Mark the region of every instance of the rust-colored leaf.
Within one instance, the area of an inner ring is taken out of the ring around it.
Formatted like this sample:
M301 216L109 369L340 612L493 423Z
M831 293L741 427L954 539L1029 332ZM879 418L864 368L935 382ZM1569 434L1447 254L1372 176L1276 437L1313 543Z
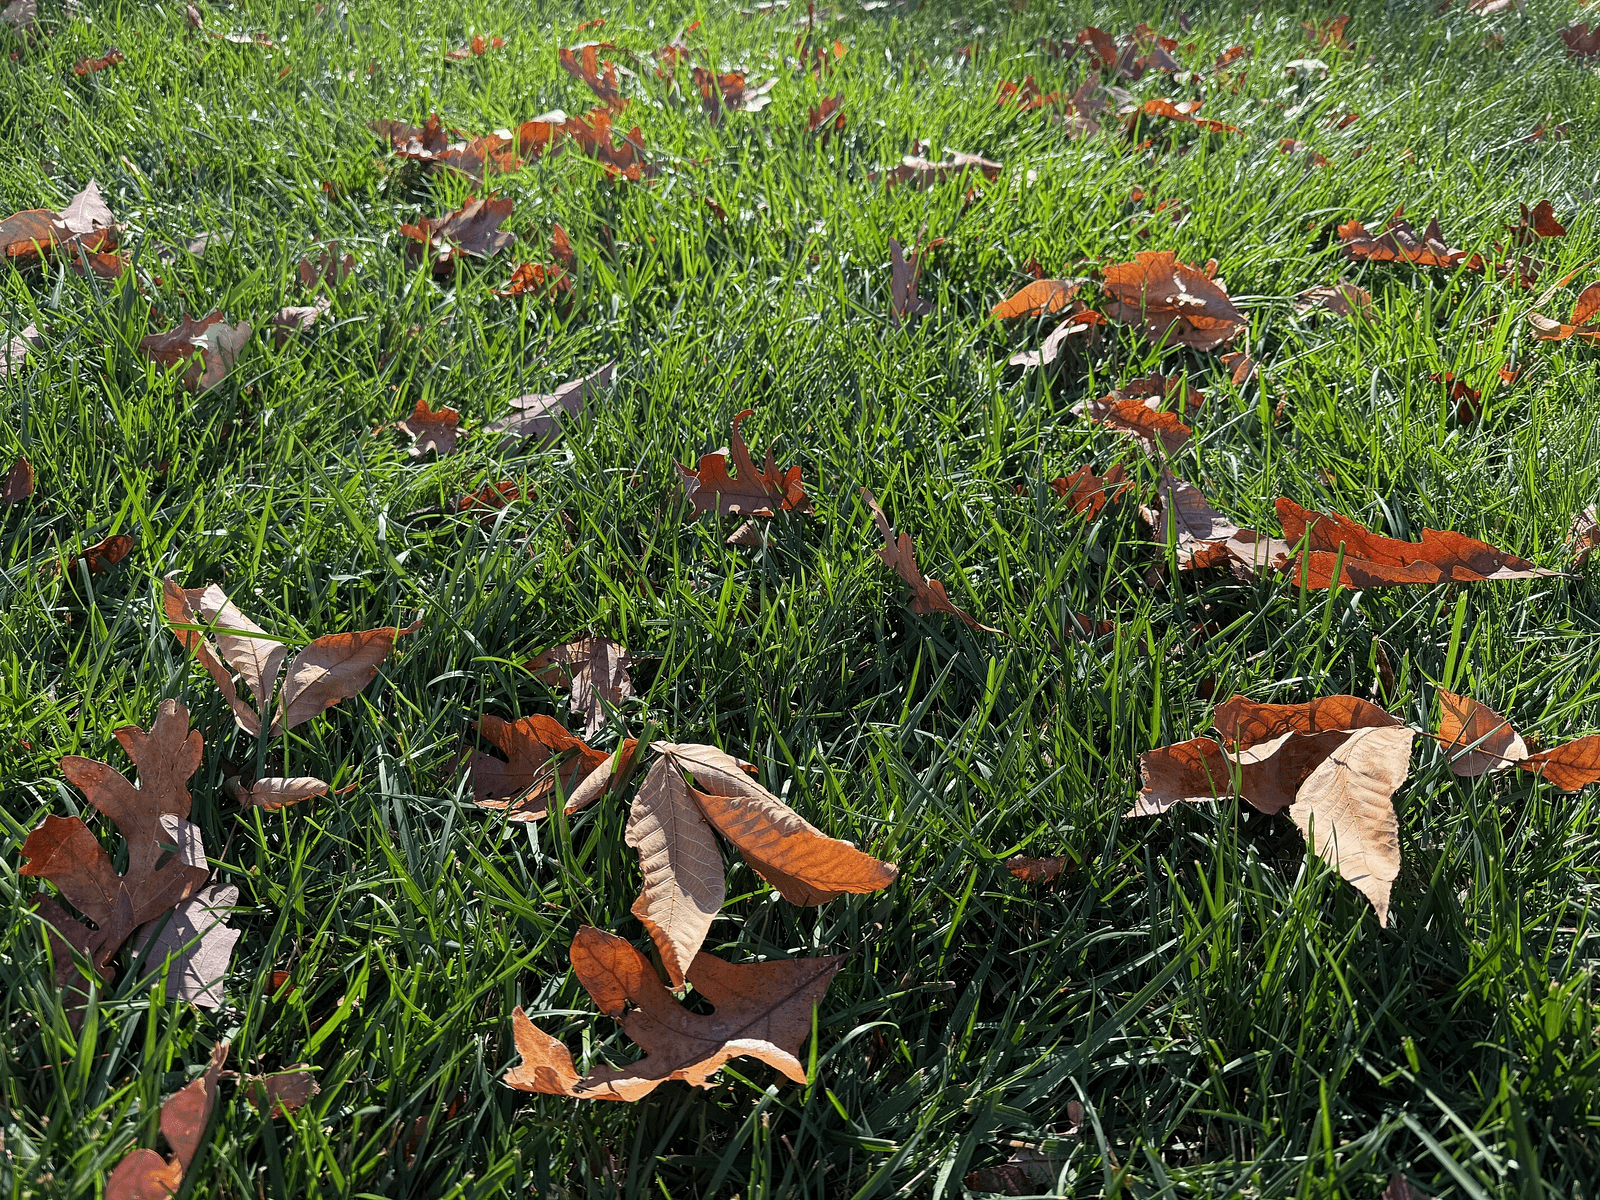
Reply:
M563 128L568 138L601 165L608 177L617 182L639 182L657 173L657 168L645 157L641 129L635 125L619 143L612 132L612 113L606 109L595 109L587 117L575 116L566 118Z
M163 1200L178 1193L184 1176L199 1149L216 1103L219 1081L230 1047L228 1041L214 1044L206 1072L162 1103L160 1115L160 1132L173 1151L170 1160L147 1148L134 1150L120 1160L107 1177L105 1187L105 1200Z
M579 47L558 49L558 62L562 69L588 86L595 95L613 111L621 112L629 103L621 94L618 87L615 67L612 63L598 58L600 49L615 49L611 43L590 43Z
M446 52L444 57L449 61L462 62L482 56L489 51L503 48L506 43L503 37L495 36L487 39L482 35L474 35L466 45Z
M771 516L779 511L812 512L812 506L801 481L801 469L798 465L779 471L770 447L764 466L758 469L740 432L740 423L754 410L746 409L733 417L731 439L731 460L739 474L730 476L728 469L729 454L719 452L702 455L694 470L675 463L677 473L696 517L712 511L720 515Z
M1538 313L1530 313L1528 319L1540 340L1565 340L1575 336L1584 341L1600 344L1600 282L1595 282L1584 288L1575 301L1572 317L1569 323L1564 323L1547 318Z
M536 263L520 263L504 287L492 292L497 298L514 298L527 294L539 299L560 302L571 295L573 282L567 272L559 268Z
M1248 320L1233 306L1225 289L1205 271L1179 261L1171 251L1138 252L1135 261L1107 267L1103 287L1112 300L1108 313L1112 319L1140 327L1150 342L1185 346L1199 350L1213 350L1234 338L1248 326Z
M1398 822L1391 798L1408 774L1414 730L1403 726L1364 728L1353 733L1308 776L1288 812L1317 855L1337 866L1338 872L1371 902L1381 926L1387 926L1391 887L1402 865L1398 842Z
M692 70L692 76L702 98L703 107L714 124L719 121L724 113L740 111L755 112L765 107L770 101L770 92L777 81L772 79L757 87L748 87L746 76L740 73L716 74L696 65Z
M1237 694L1214 709L1213 724L1223 745L1238 751L1279 737L1290 732L1307 735L1333 731L1351 731L1362 728L1399 726L1399 720L1369 701L1350 695L1331 695L1296 704L1273 704L1257 702Z
M1091 521L1098 517L1106 505L1119 499L1132 485L1127 479L1125 470L1119 462L1111 466L1103 477L1095 474L1089 465L1082 466L1069 475L1051 481L1051 486L1059 496L1067 500L1074 513L1085 516Z
M420 621L406 628L384 627L362 631L323 635L301 650L289 664L285 673L281 702L282 710L275 719L270 733L276 734L304 723L329 708L361 692L375 677L380 666L392 650L396 638L417 629Z
M49 252L66 233L55 212L47 210L28 210L0 219L0 258L22 262L36 261Z
M1521 768L1543 778L1564 792L1574 791L1600 779L1600 735L1590 735L1529 756L1519 764Z
M1204 737L1146 752L1140 758L1143 784L1138 802L1126 815L1132 817L1160 814L1180 802L1205 802L1236 794L1263 813L1275 814L1291 806L1304 782L1349 736L1345 730L1313 733L1285 732L1269 741L1228 752L1214 739Z
M1018 855L1007 859L1004 865L1011 874L1027 883L1034 884L1051 882L1066 870L1071 860L1068 856L1050 856L1038 858Z
M584 737L593 737L606 723L610 712L635 694L627 669L634 663L626 648L604 637L585 636L567 644L544 651L529 662L526 667L540 680L553 686L569 686L571 691L571 711L584 719Z
M615 367L615 362L609 362L589 374L561 385L553 394L527 394L511 400L512 414L487 424L486 431L506 434L513 437L534 438L542 445L550 445L560 436L563 422L566 418L575 418L582 413L589 398L610 386Z
M1118 397L1115 393L1103 400L1085 402L1076 408L1092 422L1135 437L1147 451L1153 454L1157 445L1169 456L1176 455L1194 432L1174 413L1151 405L1145 397Z
M1408 221L1398 215L1390 219L1383 235L1370 234L1361 222L1353 219L1337 226L1337 233L1351 261L1400 262L1421 266L1436 266L1453 270L1464 263L1473 270L1466 251L1449 247L1435 218L1419 236Z
M1005 300L991 307L991 316L1001 320L1052 315L1068 307L1076 296L1079 286L1076 282L1041 278L1029 284Z
M1558 32L1565 45L1565 53L1567 57L1578 60L1600 56L1600 23L1591 28L1587 22L1576 22Z
M808 132L815 134L821 131L824 141L833 133L843 131L846 125L847 115L843 110L845 101L842 96L827 96L820 99L819 105L808 108Z
M1527 756L1527 746L1508 721L1493 710L1469 698L1439 688L1441 712L1437 735L1449 759L1451 769L1457 776L1472 777L1511 768Z
M0 489L0 504L11 505L19 503L34 494L36 483L35 471L30 461L25 457L18 457L11 466Z
M1349 14L1340 14L1326 19L1303 22L1307 40L1317 47L1349 48L1349 44L1344 33L1351 18Z
M113 821L127 843L127 871L119 876L104 849L80 819L51 816L28 835L21 852L27 860L19 874L50 880L73 906L98 927L92 956L96 966L105 966L137 926L159 916L194 894L209 876L199 829L187 820L192 802L185 782L199 766L203 744L200 733L190 730L188 711L175 700L163 701L149 733L132 726L118 728L115 735L139 770L139 785L133 785L104 762L69 755L60 760L63 773L98 810Z
M91 56L79 60L73 67L73 73L81 77L96 73L125 61L121 51L113 48L108 50L101 56L97 58Z
M410 457L422 457L431 451L442 457L456 452L459 438L459 414L457 410L443 406L436 410L431 409L425 399L418 399L412 414L395 426L411 438L413 443L409 450Z
M945 612L958 617L974 630L996 633L1001 631L982 624L950 601L941 582L923 577L917 563L912 535L902 530L897 537L893 528L870 490L862 487L861 495L867 504L885 544L878 552L883 562L897 573L912 588L911 611L920 615L928 615L934 612Z
M1165 118L1177 122L1191 124L1209 132L1241 134L1242 130L1237 127L1219 120L1198 117L1193 114L1201 107L1202 101L1188 100L1173 102L1160 97L1145 102L1139 110L1144 116Z
M400 233L411 240L407 248L413 257L426 257L432 261L434 275L446 274L453 270L463 255L487 260L513 241L513 234L498 228L511 213L513 205L509 198L486 198L470 197L461 208L438 218L418 217L415 223L402 225Z
M91 575L96 575L104 573L127 557L134 547L134 540L129 534L110 535L96 544L85 548L79 556L69 556L66 568L69 575L77 571L80 561Z
M1555 218L1553 204L1549 199L1539 201L1531 210L1525 203L1519 203L1520 219L1516 226L1508 226L1513 244L1524 245L1535 244L1541 240L1564 237L1566 233L1565 227Z
M141 339L139 346L155 363L166 369L186 363L181 379L183 386L191 392L204 392L222 382L231 370L252 332L252 326L246 321L230 326L221 310L215 310L202 319L186 318L167 333L149 335Z
M242 1082L243 1094L257 1110L270 1117L285 1115L299 1110L321 1091L310 1070L302 1065L265 1075L247 1077Z
M606 764L609 754L593 749L548 716L534 715L511 722L486 714L477 722L478 733L507 755L505 761L481 752L472 754L469 765L475 802L480 807L505 812L508 819L522 821L539 820L547 815L558 777L564 794L570 797L580 781Z

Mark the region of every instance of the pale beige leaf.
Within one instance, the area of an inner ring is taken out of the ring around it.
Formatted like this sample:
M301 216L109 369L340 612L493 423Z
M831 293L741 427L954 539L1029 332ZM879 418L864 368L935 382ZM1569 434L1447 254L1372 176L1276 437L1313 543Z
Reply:
M313 797L327 794L329 786L325 781L312 777L293 777L289 778L264 778L256 780L253 784L235 789L235 794L242 808L259 807L268 811L274 811Z
M635 794L625 832L625 843L637 850L644 879L642 890L631 911L651 933L675 988L683 986L686 973L722 904L725 893L725 875L717 840L693 793L669 757L658 758Z
M1401 868L1397 819L1391 798L1407 775L1414 730L1401 726L1358 729L1308 776L1288 812L1319 856L1337 865L1341 875L1371 901L1382 927L1387 925L1391 887Z
M223 657L239 675L256 699L259 711L265 711L288 650L285 645L270 638L266 631L243 614L217 585L212 584L201 590L196 607L203 624L207 625Z

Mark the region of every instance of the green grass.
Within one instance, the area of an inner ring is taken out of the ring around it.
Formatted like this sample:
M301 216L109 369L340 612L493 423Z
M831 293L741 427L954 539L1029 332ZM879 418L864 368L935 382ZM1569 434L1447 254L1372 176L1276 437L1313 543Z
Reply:
M190 1197L948 1197L1017 1142L1049 1143L1061 1196L1374 1198L1396 1169L1439 1197L1592 1197L1600 1176L1595 800L1512 777L1457 781L1425 738L1397 800L1405 862L1388 931L1282 819L1195 808L1125 824L1141 750L1207 730L1211 698L1370 694L1380 644L1396 671L1389 708L1427 729L1435 685L1467 690L1550 743L1600 728L1600 595L1592 578L1301 597L1285 585L1146 573L1164 556L1128 506L1087 528L1042 483L1085 462L1152 473L1124 440L1072 418L1070 406L1163 360L1125 328L1049 377L1004 365L1037 331L998 328L985 315L1035 257L1053 271L1155 247L1219 267L1246 313L1264 379L1235 389L1212 356L1167 354L1210 398L1176 470L1239 521L1274 530L1273 497L1336 508L1398 537L1455 528L1558 567L1567 520L1598 493L1596 351L1531 341L1528 294L1479 276L1348 265L1316 233L1333 219L1439 216L1454 244L1488 253L1521 201L1551 197L1570 234L1546 250L1549 281L1599 256L1600 82L1561 54L1568 4L1484 18L1423 1L1352 4L1351 51L1309 49L1300 25L1332 10L1217 5L1185 36L1153 10L975 6L839 5L847 56L822 88L778 64L802 12L621 8L595 33L573 28L601 11L539 11L498 0L441 6L252 3L205 10L211 27L276 36L275 53L189 36L181 7L41 0L42 38L0 69L0 212L62 204L93 176L126 226L150 295L54 270L0 276L0 334L37 322L45 344L0 390L0 467L22 452L38 467L38 497L0 514L0 766L6 935L0 959L0 1176L10 1196L90 1197L129 1148L155 1144L156 1109L226 1036L238 1065L314 1064L322 1094L294 1118L265 1122L229 1088L185 1190ZM474 808L455 759L476 714L566 713L565 700L519 666L537 650L592 628L646 656L635 701L598 744L645 729L741 754L810 821L901 865L890 891L795 910L730 854L729 900L709 947L738 958L852 951L819 1013L812 1083L799 1087L744 1058L708 1093L671 1083L634 1107L528 1096L502 1088L516 1003L583 1055L627 1061L629 1043L568 975L565 947L585 921L646 941L627 911L638 884L621 801L524 829ZM122 976L71 1035L17 850L43 815L84 811L57 764L69 752L127 765L110 734L177 695L207 739L193 810L221 876L243 891L227 1007L215 1014L169 1001ZM474 133L591 102L554 51L599 36L643 53L629 111L662 173L651 187L616 187L572 153L506 178L519 245L441 287L400 253L400 221L454 208L471 188L386 158L365 123L438 112ZM427 615L364 694L269 746L245 737L160 621L158 577L219 582L268 629L298 639ZM1239 92L1205 85L1206 110L1245 133L1142 154L1115 132L1082 141L990 100L1001 77L1072 87L1082 66L1043 58L1037 39L1144 20L1181 39L1186 67L1242 42L1255 50ZM252 341L227 384L199 398L139 359L138 337L218 306L257 325L299 297L300 255L334 237L359 260L312 338ZM733 551L711 521L690 522L670 466L721 444L741 407L750 444L801 466L818 515L779 522L771 549ZM768 109L715 126L653 79L648 53L698 16L692 47L778 84ZM522 452L475 433L519 393L546 390L615 356L618 383L555 449ZM878 561L861 485L916 539L923 568L1004 638L908 612L906 591ZM1006 163L969 206L958 186L888 193L866 178L920 139ZM490 296L520 258L544 260L552 221L572 236L581 301L569 318ZM905 242L943 236L922 283L935 314L898 331L886 320L888 237ZM271 769L354 789L280 814L239 814L221 780ZM470 432L461 455L415 462L387 431L419 398L458 407ZM1301 320L1290 297L1343 274L1374 292L1372 322ZM530 498L491 522L408 515L500 478L525 480ZM137 536L133 556L103 577L55 570L66 555L114 530ZM1070 854L1076 867L1052 888L1029 889L1000 865L1014 852ZM848 130L823 147L804 133L805 109L830 90L847 97ZM1483 422L1459 427L1433 371L1486 387ZM204 258L161 267L147 242L219 233ZM1135 185L1192 211L1176 228L1124 203ZM440 58L475 32L508 36L507 48L460 67ZM1326 81L1289 82L1281 63L1314 53L1329 64ZM113 45L127 61L83 79L70 66ZM1279 138L1305 138L1332 162L1309 172ZM1115 637L1076 636L1073 612L1120 623ZM1485 386L1508 358L1525 368L1512 388ZM1552 116L1569 140L1521 140ZM270 972L291 971L294 995L271 999Z

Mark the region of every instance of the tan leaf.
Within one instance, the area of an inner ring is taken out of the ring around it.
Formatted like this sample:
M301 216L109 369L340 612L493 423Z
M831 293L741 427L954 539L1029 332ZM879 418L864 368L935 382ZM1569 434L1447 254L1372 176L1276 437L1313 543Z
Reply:
M12 463L4 482L0 487L0 504L10 505L18 503L34 494L35 486L35 471L30 461L24 457L20 457Z
M681 464L673 464L696 516L712 511L721 515L770 516L779 511L811 512L811 503L804 490L799 465L779 471L770 447L763 468L757 469L740 431L740 424L753 410L745 409L732 418L731 459L738 472L736 477L728 473L728 455L720 452L702 455L693 471Z
M571 685L571 710L584 719L584 737L593 737L606 723L609 709L615 709L635 694L628 671L633 662L626 648L606 638L585 636L565 645L545 651L529 662L526 667L541 681L556 686Z
M141 977L167 971L167 996L216 1010L223 1005L224 983L230 968L232 952L242 933L224 923L239 897L239 889L232 885L216 885L199 891L164 917L149 921L136 933L133 950L144 955Z
M638 742L635 738L625 738L615 754L609 755L601 767L587 775L570 793L564 811L568 816L581 810L607 791L618 789L625 784L633 769Z
M273 1117L291 1113L301 1108L320 1092L320 1088L310 1071L301 1066L265 1075L247 1077L243 1082L244 1095L258 1111Z
M1529 756L1520 763L1521 768L1541 777L1555 785L1560 791L1571 792L1600 779L1600 735L1590 735Z
M1139 799L1126 817L1158 815L1180 802L1207 802L1236 794L1263 813L1276 814L1291 805L1304 781L1349 736L1344 730L1313 734L1284 733L1273 739L1231 754L1212 738L1198 738L1140 754L1143 783Z
M478 719L478 732L507 755L506 761L478 752L469 759L476 805L506 812L508 819L524 821L541 819L548 814L548 803L559 775L564 793L571 797L578 783L606 765L610 756L587 745L548 716L535 714L510 723L488 714Z
M212 585L201 589L183 589L172 579L163 580L163 609L169 626L180 644L193 653L212 678L234 715L237 724L252 736L259 734L262 728L259 714L239 697L231 675L204 634L192 626L210 626L223 606L232 607L223 593ZM240 642L241 661L249 662L254 656L268 653L245 648L243 643L250 642L248 631L241 635L239 630L263 632L234 610L224 627L225 636L231 636ZM264 683L263 691L270 692L282 660L279 656L269 678L256 674ZM211 605L213 620L208 620L200 610L205 605ZM266 643L270 647L282 648L276 643Z
M1471 699L1439 688L1438 692L1441 708L1438 737L1450 759L1451 770L1458 776L1473 777L1513 767L1527 756L1527 747L1510 723L1497 713Z
M512 414L484 426L487 431L503 433L513 437L535 438L542 445L549 445L559 437L565 418L576 418L582 413L589 398L610 386L616 362L610 362L585 376L561 385L553 394L527 394L511 400Z
M308 332L331 307L331 300L325 296L317 298L313 304L306 306L286 306L270 319L269 324L274 332L274 345L283 346L293 334Z
M950 160L936 163L917 156L905 156L901 164L882 174L887 188L891 189L901 184L909 184L914 188L925 189L947 179L961 177L969 173L990 180L997 179L1003 165L974 154L955 153Z
M1097 337L1099 327L1105 324L1105 318L1098 312L1085 308L1075 300L1076 309L1060 322L1045 339L1038 350L1020 351L1012 355L1008 360L1010 365L1033 367L1050 364L1057 359L1071 337L1081 335L1087 338Z
M164 1200L177 1193L202 1141L215 1106L220 1076L228 1055L229 1043L220 1042L214 1045L206 1073L164 1101L160 1115L160 1131L174 1153L169 1161L150 1149L133 1150L120 1161L106 1179L105 1200Z
M282 706L270 732L275 734L304 723L328 708L360 693L372 680L392 649L396 638L417 628L419 622L407 628L383 627L364 631L324 635L300 651L289 665L284 681Z
M1256 702L1237 694L1214 709L1213 723L1224 746L1241 749L1278 737L1287 732L1310 734L1336 730L1351 731L1362 728L1399 726L1399 720L1369 701L1350 695L1337 695L1321 697L1299 704L1272 704Z
M247 786L235 789L235 794L242 808L258 807L267 811L275 811L313 797L327 794L330 786L322 780L312 777L294 777L290 778L262 778Z
M652 935L674 988L682 988L688 970L720 908L725 894L725 875L716 837L694 794L668 756L656 760L635 794L625 832L625 843L638 851L644 886L631 911Z
M1595 505L1591 504L1574 516L1569 526L1567 540L1573 551L1572 565L1581 566L1586 562L1596 547L1600 547L1600 516Z
M687 972L688 983L716 1007L711 1016L692 1013L674 1000L640 953L625 940L586 925L576 935L571 952L574 973L604 1011L620 1020L627 1035L643 1048L647 1056L623 1068L600 1067L577 1085L582 1096L636 1099L667 1079L679 1079L701 1087L710 1087L710 1076L733 1057L751 1055L800 1083L807 1079L799 1052L812 1027L812 1011L843 961L843 955L734 965L701 951ZM625 1010L624 1000L636 1006Z
M444 406L432 411L425 399L418 399L411 416L397 424L397 428L413 439L409 452L412 457L422 457L431 450L441 457L456 452L459 435L459 414L457 410Z
M19 335L7 341L0 342L0 379L19 374L28 354L34 345L39 342L40 336L36 326L30 323L22 329Z
M1354 284L1342 281L1332 285L1312 287L1297 294L1295 308L1297 313L1304 315L1319 310L1325 310L1339 316L1351 316L1357 313L1367 313L1373 308L1373 302L1370 293Z
M657 743L652 746L676 767L693 775L705 792L696 792L701 809L714 827L732 842L753 868L791 903L814 906L845 893L864 893L888 887L897 876L897 867L864 853L848 842L828 837L744 772L736 759L713 746Z
M1391 887L1401 868L1397 819L1391 798L1408 774L1414 730L1400 725L1357 730L1310 774L1288 812L1319 856L1335 864L1343 877L1368 898L1377 913L1380 926L1387 926Z
M1002 631L982 624L950 601L941 582L925 578L917 565L913 540L909 533L902 531L898 537L869 489L861 488L861 495L868 505L885 543L878 553L883 562L892 569L912 588L911 611L920 615L928 615L937 611L957 616L973 629L993 633Z
M559 1041L533 1024L519 1005L512 1012L514 1041L522 1061L518 1066L508 1069L502 1079L504 1085L520 1091L578 1097L577 1085L579 1080L570 1051Z
M1575 336L1581 340L1600 344L1600 281L1586 286L1576 300L1570 322L1565 323L1549 319L1538 313L1530 313L1528 319L1540 340L1565 340ZM1541 298L1541 305L1547 297Z

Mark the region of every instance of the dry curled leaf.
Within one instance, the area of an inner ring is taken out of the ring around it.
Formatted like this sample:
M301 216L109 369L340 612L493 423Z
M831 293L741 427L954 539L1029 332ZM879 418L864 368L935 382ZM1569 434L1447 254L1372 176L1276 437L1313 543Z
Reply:
M1087 401L1075 407L1075 411L1087 417L1091 422L1134 437L1147 452L1154 455L1158 446L1170 457L1177 454L1194 432L1177 414L1151 405L1146 398L1136 396L1126 397L1113 393L1104 399Z
M1541 340L1566 340L1573 337L1592 343L1600 344L1600 281L1586 286L1576 299L1570 322L1565 323L1553 320L1535 312L1529 313L1528 320Z
M105 1200L160 1200L179 1192L184 1177L200 1147L216 1103L219 1080L230 1049L229 1042L219 1042L213 1046L206 1072L162 1103L160 1114L160 1132L173 1152L167 1160L154 1150L146 1148L133 1150L122 1158L108 1175L105 1185Z
M184 387L191 392L205 392L223 381L231 370L252 332L252 326L246 321L230 326L221 310L215 310L202 319L186 318L167 333L149 335L141 339L139 346L154 362L166 369L186 363L180 378Z
M1148 339L1156 344L1181 345L1198 350L1213 350L1234 338L1249 325L1245 317L1234 307L1224 287L1204 271L1180 261L1170 251L1138 252L1135 261L1107 267L1102 285L1112 301L1107 314L1112 319L1140 327Z
M1448 757L1452 773L1462 777L1474 777L1511 768L1527 756L1527 747L1510 722L1491 709L1469 698L1439 688L1441 712L1437 735Z
M691 789L669 757L657 758L635 794L625 831L625 844L637 850L643 880L641 892L630 910L654 939L673 988L682 988L688 970L724 901L725 875L719 847L711 825Z
M81 77L93 74L118 64L124 61L124 57L119 50L113 48L108 50L101 56L97 58L90 56L79 60L73 67L73 73Z
M39 342L40 336L36 326L31 323L22 329L18 335L6 341L0 341L0 380L19 373L32 347Z
M610 386L615 367L615 362L609 362L589 374L561 385L553 394L527 394L511 400L512 414L487 424L486 431L506 434L513 437L535 438L543 445L549 445L559 437L564 419L581 415L589 398Z
M1132 486L1121 463L1114 463L1103 476L1097 476L1089 465L1082 466L1069 475L1053 479L1050 484L1056 494L1066 500L1074 513L1084 516L1091 521L1098 517L1108 503L1117 501Z
M409 451L410 457L422 457L431 451L441 457L454 453L458 449L459 431L459 414L457 410L443 406L436 410L431 409L425 399L417 399L413 413L395 426L413 440Z
M675 463L676 471L696 517L712 511L720 515L771 516L779 511L812 512L812 506L803 486L800 467L796 465L780 471L770 447L763 468L757 469L740 431L740 424L753 410L745 409L732 418L731 456L720 451L702 455L694 470ZM738 472L736 476L728 474L729 457Z
M883 562L897 573L912 588L911 611L920 615L928 615L934 612L944 612L957 616L972 629L985 632L998 633L998 629L984 625L950 601L942 582L924 577L917 564L912 536L903 530L897 535L870 490L862 487L861 495L868 506L885 544L878 552Z
M821 132L824 141L835 132L842 132L846 125L847 115L844 109L844 100L842 96L827 96L820 99L819 105L808 108L807 132L814 134Z
M1600 513L1592 503L1574 516L1569 526L1567 540L1573 551L1572 565L1581 566L1586 562L1596 547L1600 547Z
M1398 726L1401 722L1376 704L1352 695L1331 695L1296 704L1276 704L1257 702L1237 694L1214 709L1213 724L1223 745L1230 749L1244 749L1279 737L1285 733L1314 734L1335 730L1347 732L1362 728Z
M144 956L141 977L167 972L167 996L216 1010L223 1005L223 983L230 969L232 952L242 933L224 923L239 898L239 889L232 885L212 885L184 901L165 916L150 920L137 933L133 949Z
M329 785L323 780L313 777L269 777L256 780L253 784L233 787L233 792L242 809L256 807L268 811L274 811L329 792Z
M537 820L547 816L558 778L563 794L570 797L579 782L606 764L610 756L589 746L548 716L534 715L510 722L486 714L477 721L478 734L506 754L505 761L478 751L468 760L475 803L480 807L505 812L508 819L523 821Z
M1269 741L1230 752L1214 739L1203 737L1145 752L1140 757L1143 784L1138 802L1125 816L1132 817L1156 815L1181 802L1207 802L1236 794L1262 813L1275 814L1289 807L1307 778L1349 735L1345 730L1307 734L1287 732Z
M599 59L598 52L602 49L615 49L611 43L590 43L579 47L558 49L558 62L562 69L588 86L593 93L613 111L620 112L629 103L621 94L617 84L616 69L612 63Z
M645 157L640 127L635 125L619 143L612 131L612 113L606 109L596 109L586 117L576 116L567 118L562 128L569 140L600 164L609 178L618 182L639 182L658 173L656 166Z
M1555 218L1553 203L1547 199L1539 201L1531 210L1525 203L1519 203L1520 217L1517 226L1508 226L1513 244L1530 245L1548 239L1564 237L1567 229Z
M1353 219L1337 226L1337 233L1351 261L1402 262L1420 266L1438 266L1453 270L1464 263L1473 270L1466 251L1449 247L1436 218L1431 222L1420 236L1403 217L1396 215L1389 222L1383 234L1374 236L1359 221Z
M112 820L127 843L127 870L119 875L103 847L81 819L50 816L25 839L20 874L49 880L74 907L97 926L86 945L96 967L104 967L138 926L163 914L196 893L209 875L199 829L188 821L192 801L185 782L199 767L203 745L200 733L190 730L188 711L175 700L165 700L149 732L130 725L114 733L139 771L137 787L104 762L69 755L60 760L64 776L82 791L94 807Z
M1401 867L1397 819L1391 799L1408 772L1414 730L1401 726L1364 728L1354 732L1315 769L1302 786L1288 813L1319 857L1334 864L1345 879L1371 902L1381 926L1387 927L1391 889Z
M713 123L719 121L723 113L740 111L755 112L765 107L770 101L770 92L778 80L772 79L757 87L748 87L746 76L738 72L719 75L695 65L692 69L693 79L701 95L703 106Z
M269 325L273 329L275 346L283 346L293 334L308 332L331 307L331 299L322 295L310 306L286 306L271 318Z
M634 662L626 648L608 638L585 636L564 645L544 651L529 662L526 667L541 681L554 686L569 686L571 691L571 710L584 719L584 737L592 737L605 725L609 710L615 709L635 694L628 670Z
M901 164L883 173L887 189L908 183L915 188L924 189L950 178L959 178L971 172L991 181L998 177L1003 165L974 154L955 153L950 160L936 163L917 156L905 156Z
M1018 855L1007 859L1004 865L1011 874L1027 883L1047 883L1058 877L1072 860L1067 856L1052 856L1037 858Z
M509 198L487 198L469 197L461 208L438 218L418 217L414 224L402 224L400 233L409 239L408 252L414 257L425 257L431 260L433 273L437 275L447 274L454 269L462 255L487 260L513 241L513 234L498 227L512 212L513 204Z
M991 308L990 317L1003 320L1041 317L1055 314L1070 306L1079 289L1078 282L1050 279L1040 279L1033 282Z

